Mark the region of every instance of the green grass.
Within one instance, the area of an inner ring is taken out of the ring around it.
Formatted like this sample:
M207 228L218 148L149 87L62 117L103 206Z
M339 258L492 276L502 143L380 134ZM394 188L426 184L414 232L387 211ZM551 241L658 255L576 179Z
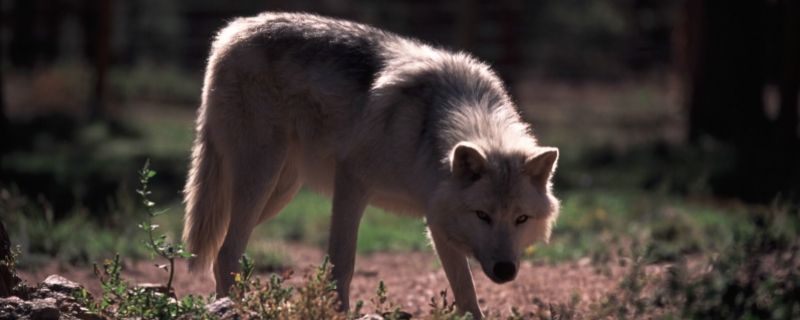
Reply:
M145 258L147 251L138 240L138 232L135 224L125 223L115 227L103 226L94 221L87 219L85 213L77 212L60 221L54 221L48 209L28 204L16 207L13 203L22 199L5 189L1 189L4 198L0 202L0 215L10 235L10 242L15 245L19 244L25 254L21 256L19 262L22 267L33 268L51 261L55 258L61 263L67 264L88 265L111 256L115 253L123 254L127 258L138 259Z
M562 209L549 245L537 244L534 249L529 250L529 258L536 261L555 262L589 257L599 261L607 260L617 248L625 246L624 242L634 238L644 241L653 240L655 244L650 258L654 261L673 261L682 255L717 249L733 243L735 234L752 232L753 228L746 213L746 207L726 207L684 200L678 197L643 192L597 189L572 191L562 196Z
M191 73L183 71L171 64L157 64L151 61L140 61L130 68L112 68L109 75L109 91L118 99L125 102L134 101L156 101L172 103L199 104L203 78L200 72Z
M253 239L267 239L297 241L322 248L326 246L329 234L331 203L331 199L303 188L298 193L290 204L285 207L277 216L256 228L253 235ZM427 239L424 233L424 220L400 216L371 207L368 207L361 222L358 239L357 249L360 254L388 251L411 251L428 250Z

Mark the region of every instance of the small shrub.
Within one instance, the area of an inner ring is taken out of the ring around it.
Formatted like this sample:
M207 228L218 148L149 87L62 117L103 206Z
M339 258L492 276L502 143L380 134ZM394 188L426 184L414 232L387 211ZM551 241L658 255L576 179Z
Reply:
M150 221L143 222L138 226L148 233L148 238L144 245L151 250L151 259L158 255L167 260L169 264L155 265L169 273L168 281L163 292L139 287L130 288L130 282L121 277L122 264L118 253L113 260L104 260L102 272L95 263L93 270L95 275L99 278L103 290L100 302L93 301L84 290L76 294L75 298L86 306L92 313L112 318L135 317L165 319L172 319L185 315L200 316L206 313L203 299L190 295L181 300L177 300L172 287L172 283L174 275L174 264L176 258L192 258L192 254L184 250L185 244L174 246L166 241L166 236L154 237L153 232L159 226L153 224L151 219L167 211L158 211L154 209L155 203L149 200L150 192L148 188L149 180L157 174L149 168L148 160L139 174L142 189L137 190L150 216Z
M696 269L690 268L686 258L681 258L667 269L665 275L659 278L652 278L644 273L643 263L657 246L651 244L642 249L634 243L631 250L630 265L617 290L609 293L592 306L592 319L611 317L619 319L654 317L689 319L793 319L800 317L800 258L798 254L800 247L797 229L800 225L800 219L793 215L777 210L767 213L750 213L755 228L753 232L737 232L731 245L726 247L717 254L710 256L707 262Z
M241 272L235 275L235 283L230 292L229 297L234 303L234 309L237 314L244 315L255 312L260 319L283 319L292 313L292 307L290 300L293 294L293 287L284 287L283 283L291 278L293 271L288 271L281 276L273 274L269 277L268 281L262 283L261 279L257 277L253 280L252 276L255 269L255 263L244 254L240 260Z
M436 300L433 296L429 305L431 308L429 319L434 320L462 320L473 319L471 313L467 313L462 316L458 314L456 308L455 301L448 302L447 297L447 290L442 290L439 294L442 300L441 306Z

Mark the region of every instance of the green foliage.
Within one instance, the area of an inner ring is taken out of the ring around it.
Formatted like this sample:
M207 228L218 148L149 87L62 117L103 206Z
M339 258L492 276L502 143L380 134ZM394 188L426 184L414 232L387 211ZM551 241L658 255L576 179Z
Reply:
M666 282L669 289L658 302L667 306L674 306L679 312L679 317L698 319L718 318L773 319L795 319L800 317L800 276L798 251L800 247L798 240L798 218L774 212L770 213L753 213L752 217L756 230L749 234L737 234L735 246L730 247L708 261L708 271L695 278L686 278L686 271L689 270L685 261L678 265L670 272ZM788 227L782 223L788 223Z
M431 251L428 238L425 235L425 223L423 219L402 216L387 212L373 207L369 207L366 212L361 222L358 235L357 252L361 254L366 254L378 252L398 252L421 251Z
M75 298L85 304L91 312L113 318L134 317L166 319L173 319L183 315L199 316L205 313L203 299L191 295L177 301L172 285L174 274L174 266L176 258L188 259L194 256L185 250L185 244L174 245L166 241L166 236L154 237L153 232L158 226L151 223L153 218L167 211L156 211L154 202L149 200L150 191L147 184L157 173L149 169L149 159L139 173L139 177L142 188L136 192L141 195L142 201L150 216L151 220L143 222L138 226L148 234L148 240L144 242L146 247L151 250L151 259L158 255L167 260L169 264L155 265L159 268L163 269L169 273L168 281L163 291L153 290L141 287L129 288L129 281L121 277L122 264L118 253L113 260L105 260L102 271L94 264L94 274L99 278L103 290L100 302L95 302L90 299L85 290L76 294Z
M401 311L401 306L397 306L390 302L386 305L388 289L383 280L380 280L378 284L375 297L369 300L375 305L374 313L380 315L384 318L394 320L409 319L411 315Z
M205 303L202 298L190 295L180 300L176 300L173 291L160 292L141 287L129 288L129 281L121 277L122 266L119 254L112 260L104 261L102 272L95 263L94 272L101 282L102 290L102 296L99 302L93 301L85 289L74 294L74 298L88 308L91 313L112 318L139 317L147 319L174 319L183 315L190 315L199 316L205 313L204 307Z
M16 275L16 268L18 264L18 258L21 252L21 246L17 245L12 249L10 249L8 255L0 259L0 263L6 266L6 268L10 271L12 275Z
M384 304L386 301L386 297L387 289L383 280L380 280L377 289L375 298L371 299L371 301L375 306L375 313L379 314L383 313L385 308Z
M17 259L21 252L20 246L18 244L15 248L6 247L2 248L3 251L7 250L7 253L0 258L0 297L4 297L9 294L16 295L18 291L25 290L24 283L19 277L17 273L17 266L18 262ZM0 228L3 227L2 221L0 221ZM0 244L4 246L9 244Z
M146 207L151 219L150 221L143 222L138 226L147 232L149 237L149 242L145 242L145 246L152 251L151 255L151 259L155 259L156 254L168 260L169 265L159 265L157 266L170 274L166 286L167 292L172 292L172 283L174 275L174 262L175 258L189 259L196 256L185 250L186 244L180 244L176 246L167 242L165 234L155 239L152 231L160 227L152 223L152 219L166 212L168 210L158 211L154 209L155 203L150 201L148 197L151 193L148 189L148 181L156 175L155 171L149 169L149 159L139 173L142 189L136 191L141 195L142 202Z
M292 261L292 257L283 246L285 244L277 240L274 241L278 243L263 243L259 241L251 241L245 253L249 257L258 262L256 266L256 271L261 272L274 272L288 269L291 265Z
M579 300L575 299L573 295L573 299L568 303L546 303L538 299L534 299L533 303L537 306L538 310L537 312L531 312L527 317L514 308L512 310L513 315L508 318L509 320L524 319L555 320L564 320L581 319L580 314L576 311L576 307Z
M349 317L340 311L335 282L331 280L332 264L326 255L321 265L317 267L313 273L306 275L304 285L295 290L291 287L284 287L283 283L291 278L294 272L288 271L281 276L272 273L267 281L263 281L258 277L252 277L256 264L245 255L240 260L241 272L235 275L235 283L228 296L234 303L234 310L237 315L244 318L253 317L261 319L336 319L345 320Z
M596 263L610 262L617 247L628 245L624 242L634 239L651 242L648 249L647 263L676 261L683 255L719 250L733 243L735 234L752 232L752 224L748 223L745 207L737 206L722 207L700 202L694 202L664 195L635 191L600 189L592 189L583 191L572 191L562 195L562 208L549 245L537 245L527 251L528 258L552 263L589 257Z
M315 274L310 274L306 276L306 282L304 287L298 289L298 299L295 304L296 308L292 318L299 319L328 319L341 320L346 319L346 315L338 310L340 305L336 291L336 283L332 280L331 271L333 266L330 262L330 258L326 256L320 266L316 268Z
M28 269L57 257L60 262L79 265L90 265L91 261L99 260L106 256L119 252L129 257L137 258L142 257L146 254L145 249L137 246L130 246L128 242L117 240L132 238L135 230L132 226L121 226L117 228L100 227L98 223L87 219L84 209L76 208L74 213L62 220L55 219L55 215L51 204L41 197L36 201L32 201L21 194L16 186L12 185L7 187L0 186L0 215L10 232L10 242L21 244L22 254L16 262Z
M456 309L455 301L448 303L446 290L442 290L439 294L442 300L441 306L436 300L435 297L431 297L431 301L429 305L431 309L429 316L431 320L464 320L473 319L471 313L467 313L464 315L459 315Z
M110 90L112 95L124 102L134 102L153 101L163 103L198 104L202 85L202 74L192 74L178 68L173 63L165 64L158 64L148 60L143 60L136 63L132 68L113 68L109 74Z
M593 307L593 311L592 318L597 319L612 317L618 319L635 319L642 316L647 310L650 305L647 299L642 296L643 290L650 279L644 271L645 260L644 252L636 240L631 244L630 252L620 250L619 255L621 265L629 265L628 269L620 282L618 291L610 293L603 297Z
M255 266L254 262L245 256L240 259L241 273L236 274L235 278L236 282L228 295L235 304L235 309L238 314L246 314L248 311L257 313L259 318L264 319L283 319L290 315L292 310L290 302L293 292L293 287L284 287L283 283L291 278L293 272L289 271L280 276L272 274L267 281L262 283L262 280L257 276L254 280L252 276Z
M633 243L629 260L632 262L617 291L608 294L593 306L593 318L613 317L620 319L649 317L660 315L665 318L698 319L796 319L800 314L800 272L797 267L800 263L798 252L800 248L800 220L796 212L790 213L784 209L773 209L767 212L750 212L749 216L754 229L750 232L736 232L733 242L714 255L710 255L707 262L692 268L686 258L680 259L667 269L666 274L660 278L648 277L643 270L643 265L655 246L651 244L642 248Z

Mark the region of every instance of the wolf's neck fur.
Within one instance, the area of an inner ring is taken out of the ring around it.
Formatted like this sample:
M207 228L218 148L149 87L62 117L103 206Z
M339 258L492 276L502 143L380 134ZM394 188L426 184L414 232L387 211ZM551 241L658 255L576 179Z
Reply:
M531 151L536 144L528 125L524 123L499 78L488 66L465 53L453 53L442 50L408 39L398 37L383 46L381 51L383 68L373 85L373 89L389 88L403 92L400 96L412 95L414 99L420 99L430 122L425 125L431 130L429 138L433 144L435 156L441 160L447 162L452 148L460 142L466 141L471 142L483 149L487 156L494 154L524 154Z
M476 144L490 157L494 154L524 153L537 144L527 124L523 122L518 111L509 97L500 80L487 66L466 55L456 55L442 62L443 66L437 69L430 79L441 83L437 87L450 92L433 93L436 100L433 105L440 109L436 125L439 132L436 136L440 151L446 159L454 146L460 142L467 141ZM451 73L463 73L465 76L453 77L447 75Z

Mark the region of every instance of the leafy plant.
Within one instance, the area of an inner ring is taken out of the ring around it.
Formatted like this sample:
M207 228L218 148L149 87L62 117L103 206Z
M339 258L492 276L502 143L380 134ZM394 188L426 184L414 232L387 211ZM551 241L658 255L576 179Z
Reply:
M145 246L151 250L151 258L155 259L156 254L168 260L168 264L155 266L169 273L168 281L163 291L139 287L130 288L130 282L121 277L122 264L118 253L113 260L106 259L103 265L102 272L96 263L93 268L94 274L99 278L103 290L101 299L99 303L92 300L85 290L76 293L74 297L85 305L91 312L113 318L132 317L167 319L173 319L183 315L201 316L205 314L203 298L190 295L181 300L177 300L172 287L175 259L180 258L190 259L193 255L185 250L185 244L179 244L177 247L166 241L166 236L154 237L153 232L159 226L153 224L151 219L167 211L158 211L154 209L155 203L149 200L150 192L148 188L149 181L157 173L149 169L149 159L139 173L142 189L137 191L141 196L151 220L143 222L138 226L147 232L148 236ZM210 296L208 301L214 298Z
M4 264L12 274L16 275L16 269L18 262L18 258L21 252L21 246L17 245L13 249L9 249L8 254L0 259L0 263Z
M707 262L691 268L685 257L670 266L663 277L656 278L648 276L643 269L644 261L650 260L656 245L650 244L641 249L635 242L632 246L630 259L631 263L617 290L608 294L592 307L593 314L590 318L597 319L611 317L622 319L661 316L685 319L796 319L800 314L800 272L797 268L800 263L800 239L797 235L800 230L800 220L797 215L773 209L769 212L750 212L751 222L755 229L751 232L736 231L733 243L714 255L710 255Z
M433 296L429 305L431 308L430 314L430 319L435 320L462 320L473 319L471 313L467 313L462 316L458 315L456 308L455 301L448 303L447 296L447 290L442 290L439 294L442 300L441 306L436 300Z
M346 319L346 315L339 311L340 302L336 290L336 283L332 278L331 273L333 266L330 262L330 258L326 255L321 265L315 269L315 273L306 275L306 282L305 286L298 289L298 299L295 304L296 309L291 318L296 319L325 319L342 320Z
M386 304L388 288L386 286L383 280L380 280L378 284L376 292L376 296L370 300L375 306L375 313L380 315L384 318L394 320L410 319L411 315L407 313L402 311L400 306L396 306L392 303Z
M283 283L291 278L293 272L289 271L280 276L272 274L267 281L262 283L262 281L259 277L251 278L256 267L254 262L245 255L239 260L241 271L235 275L235 283L232 287L229 293L229 297L234 303L234 308L237 314L244 314L256 312L259 318L268 319L278 319L285 318L292 310L291 305L288 301L292 298L293 287L284 287Z
M165 288L168 293L172 294L172 283L174 275L174 268L175 258L189 259L196 256L185 250L186 244L180 244L176 247L166 241L166 235L162 235L158 238L154 238L153 231L160 226L152 224L152 219L168 211L168 209L157 211L154 209L155 203L149 200L148 197L151 193L148 189L148 181L156 175L155 171L150 170L149 165L149 160L147 160L143 168L139 173L142 189L137 191L141 196L142 202L148 210L150 220L141 223L139 227L148 232L149 242L145 243L146 247L152 250L151 255L151 259L155 259L156 254L168 260L169 264L157 265L157 267L163 269L169 273L169 278Z

